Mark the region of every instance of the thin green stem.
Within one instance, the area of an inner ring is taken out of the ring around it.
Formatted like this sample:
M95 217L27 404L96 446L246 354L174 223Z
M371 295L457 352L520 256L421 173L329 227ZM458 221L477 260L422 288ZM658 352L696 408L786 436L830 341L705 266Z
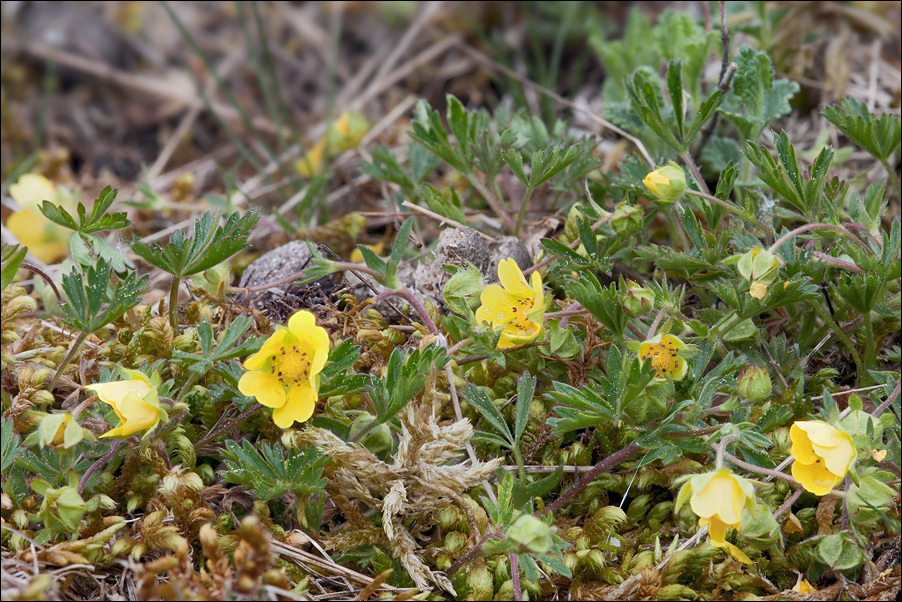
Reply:
M171 285L169 299L169 313L171 325L176 332L178 331L177 309L178 293L181 278L174 276Z
M527 187L526 192L522 200L521 205L516 223L516 226L514 235L519 237L522 224L526 211L528 205L534 190L532 187Z
M735 205L718 198L712 195L697 191L686 189L685 194L696 196L718 205L735 214L744 220L755 225L767 233L773 235L773 230L769 227Z
M65 368L72 360L90 333L84 332L79 335L79 336L72 344L69 351L59 366L47 390L53 391L59 380Z
M175 399L176 403L180 402L187 393L194 385L199 379L202 373L196 372L192 372L182 387Z
M876 353L871 312L869 311L863 315L864 321L865 339L864 362L866 371L876 369Z
M849 338L842 330L829 314L823 310L817 302L812 302L811 306L822 320L823 320L837 336L850 353L855 364L858 375L859 383L864 373L863 367L860 356Z
M869 251L867 246L844 227L825 223L814 223L801 226L788 232L775 241L767 251L774 254L780 246L788 240L804 232L819 229L823 229L835 231L839 233L867 251Z
M520 499L523 499L526 483L526 473L522 455L518 446L519 442L516 442L512 450L514 458L517 464L519 478L517 487L518 489Z

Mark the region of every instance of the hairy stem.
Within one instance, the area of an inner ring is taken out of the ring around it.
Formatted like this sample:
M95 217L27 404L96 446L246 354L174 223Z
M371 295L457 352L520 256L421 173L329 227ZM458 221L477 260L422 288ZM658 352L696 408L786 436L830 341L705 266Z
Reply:
M772 235L773 231L772 229L734 204L724 201L712 195L702 192L686 189L685 194L696 196L718 205L731 212L746 221L753 224L765 232Z
M169 299L169 309L170 323L174 331L178 332L177 310L178 293L180 282L180 278L174 276L171 285Z
M767 475L773 478L778 478L796 486L801 486L795 479L790 476L776 470L766 469L746 462L724 450L723 453L723 458L740 467L748 471Z
M565 504L571 500L590 483L601 474L610 470L619 464L631 458L637 454L641 448L637 443L632 442L599 462L587 473L572 486L554 501L545 508L545 515L558 511Z
M534 190L533 188L527 186L526 192L522 200L516 224L514 236L520 237L520 231L522 224L526 211L528 205Z
M77 490L80 495L84 490L90 477L102 466L108 463L121 445L123 441L121 439L114 442L107 454L106 454L95 462L84 474L79 482Z
M767 251L773 253L784 243L788 240L804 232L818 229L825 230L831 230L839 233L844 237L848 239L867 251L870 251L865 244L844 227L825 223L814 223L801 226L788 232L775 241Z
M423 323L433 335L439 335L440 333L434 322L432 320L423 304L407 289L400 289L396 290L389 290L377 296L374 301L374 304L378 303L388 297L393 296L401 297L418 313Z
M64 369L72 360L90 333L82 332L72 344L69 351L58 367L58 368L47 390L53 391L63 373Z
M511 572L514 600L519 601L523 600L520 584L520 579L518 561L518 555L514 552L509 552L509 557L511 568Z

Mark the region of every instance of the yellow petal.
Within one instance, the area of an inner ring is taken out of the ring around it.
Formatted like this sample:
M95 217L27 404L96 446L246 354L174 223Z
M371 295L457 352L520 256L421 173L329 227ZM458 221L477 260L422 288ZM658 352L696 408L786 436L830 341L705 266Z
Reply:
M800 422L795 422L790 429L790 435L792 443L791 454L797 461L806 464L812 464L818 460L818 456L815 453L811 442L806 431L799 426Z
M298 311L289 320L288 326L291 333L297 337L299 345L311 355L310 375L319 374L327 360L329 351L330 341L328 333L324 328L316 325L315 317L312 313L305 311Z
M511 258L500 260L498 267L498 274L500 283L505 290L515 296L526 298L534 298L534 291L529 287L520 269L515 260Z
M754 281L756 282L751 283L749 293L751 296L760 300L763 300L766 295L768 284L758 281Z
M15 212L9 216L6 226L16 237L33 255L46 264L53 264L67 255L68 243L71 231L48 220L35 207L21 211Z
M699 520L699 524L704 527L703 522L707 524L709 536L711 540L712 544L721 544L724 542L729 526L715 516L709 519L701 518Z
M518 300L498 285L493 284L486 287L481 293L480 298L482 304L476 313L476 317L479 322L489 323L495 326L503 325L515 319L518 305Z
M850 440L848 435L835 427L825 422L819 421L796 421L794 425L806 432L811 442L824 447L833 447L838 445L845 440Z
M46 200L52 202L56 200L57 193L56 186L48 179L42 175L31 173L26 173L20 177L17 182L9 186L9 194L22 209L40 206Z
M245 369L250 370L257 370L261 369L269 358L277 354L283 349L285 337L289 334L287 330L279 328L275 331L263 344L258 352L250 356L245 360L244 365Z
M693 495L689 502L693 511L697 516L709 519L716 516L723 522L730 525L740 524L741 507L745 504L745 498L732 475L724 473L719 473L714 475L702 491ZM740 503L736 504L738 496Z
M822 461L809 464L805 464L797 460L793 464L791 470L792 475L807 491L820 496L826 495L832 491L834 487L840 483L843 479L844 475L837 475L829 471Z
M281 407L275 409L273 413L273 419L276 425L284 429L289 427L295 422L303 422L309 419L314 411L316 399L316 392L308 381L294 386L289 389L286 403Z
M238 383L238 388L241 393L249 397L255 397L259 403L267 407L276 408L283 406L286 400L286 396L285 389L281 382L272 373L261 371L250 371L243 374Z
M843 441L839 445L832 447L825 447L815 444L812 445L814 452L823 459L826 466L829 471L837 475L845 475L852 461L855 457L855 450L851 442Z
M141 380L126 380L103 383L97 383L85 386L86 388L95 392L102 401L114 407L118 412L122 409L116 406L124 401L126 397L133 394L138 396L138 398L142 398L151 390L151 386L145 381Z
M131 394L125 398L119 406L120 412L126 419L125 423L126 430L125 434L129 435L155 425L158 421L159 417L159 413L158 409L135 394Z

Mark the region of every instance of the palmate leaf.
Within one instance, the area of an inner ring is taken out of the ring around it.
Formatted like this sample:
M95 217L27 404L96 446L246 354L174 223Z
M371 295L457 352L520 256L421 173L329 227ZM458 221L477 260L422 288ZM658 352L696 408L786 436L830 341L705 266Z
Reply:
M50 220L62 226L84 234L91 234L97 232L124 228L131 223L124 212L107 215L107 211L115 200L118 190L106 186L95 201L89 216L87 215L86 208L82 203L78 203L77 208L78 221L63 208L46 201L39 207L40 211Z
M99 259L95 265L90 267L83 273L77 268L70 273L63 276L62 286L65 297L62 301L61 306L65 315L63 319L66 323L87 333L93 332L123 315L126 311L139 303L142 295L147 290L148 276L139 277L133 271L124 279L117 281L112 288L112 292L108 294L112 273L112 265L104 259Z
M899 148L902 137L902 121L898 118L888 114L877 117L870 112L865 104L851 97L847 97L842 104L825 107L823 113L828 120L835 125L852 141L882 162L886 162L895 150Z
M224 226L213 228L214 216L209 210L195 221L194 236L189 238L179 231L172 236L170 243L148 245L136 239L132 246L134 252L147 262L179 278L197 274L227 259L247 246L247 238L250 230L258 220L256 212L252 210L241 216L237 213L230 214Z
M212 366L218 362L244 356L257 350L263 342L263 337L251 337L240 344L236 344L252 323L252 319L242 315L234 319L226 329L217 342L212 325L204 318L197 327L198 338L201 345L201 354L188 353L177 350L172 351L176 361L184 362L190 365L189 369L194 372L204 373L210 370Z
M329 461L329 457L320 455L316 448L308 447L285 451L279 443L272 445L264 443L255 446L246 440L240 445L232 440L227 440L223 452L228 470L222 474L225 481L245 486L252 491L258 499L265 502L279 497L290 491L299 495L322 493L327 481L322 476L323 469Z
M420 350L415 350L408 355L400 349L394 349L389 359L385 380L374 379L375 385L370 393L377 411L376 424L381 424L395 417L417 394L421 392L430 373L443 367L449 359L444 348L431 344Z

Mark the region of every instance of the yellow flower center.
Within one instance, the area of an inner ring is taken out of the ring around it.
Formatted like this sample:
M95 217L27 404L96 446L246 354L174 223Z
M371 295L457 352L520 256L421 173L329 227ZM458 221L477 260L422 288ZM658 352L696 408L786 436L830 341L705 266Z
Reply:
M675 347L671 341L666 341L659 344L648 343L644 348L640 350L639 356L643 361L649 358L652 360L652 366L659 374L674 371L677 367Z
M310 355L300 347L296 346L286 347L282 348L280 354L273 357L273 363L270 370L284 385L297 384L302 381L309 379L310 374L311 362Z

